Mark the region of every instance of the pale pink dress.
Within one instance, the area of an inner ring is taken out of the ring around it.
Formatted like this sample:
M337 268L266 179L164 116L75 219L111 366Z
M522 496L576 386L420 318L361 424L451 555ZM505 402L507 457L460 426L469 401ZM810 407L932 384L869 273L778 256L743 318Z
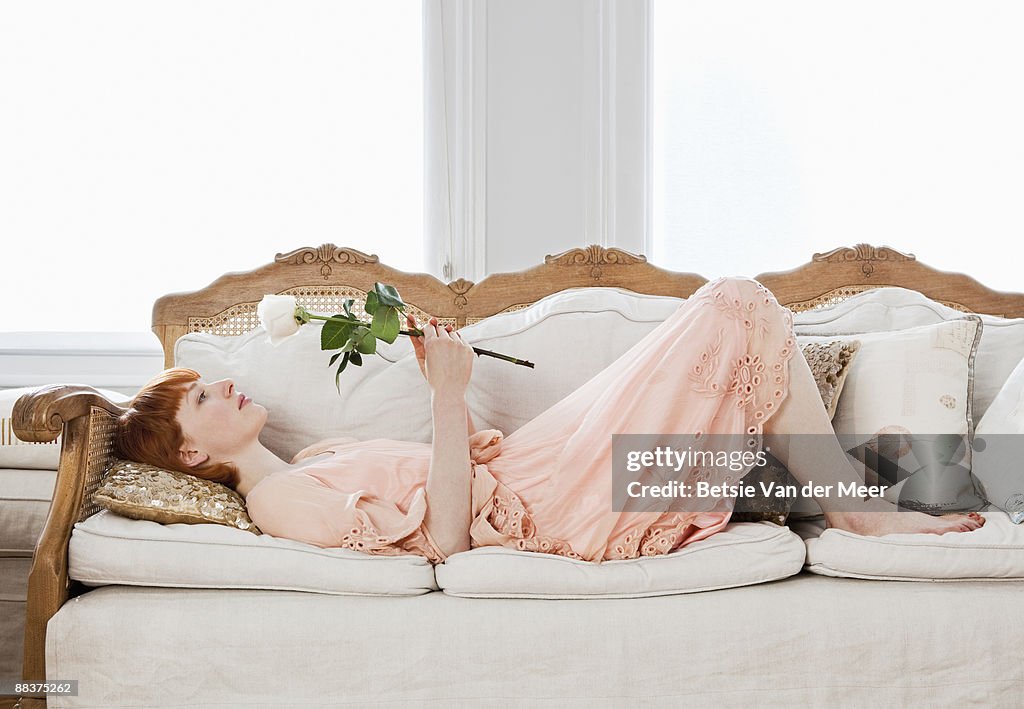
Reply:
M727 526L735 499L712 499L706 511L666 511L669 502L654 500L642 511L612 511L611 461L613 433L745 434L760 440L761 428L788 393L788 361L796 350L791 314L759 282L742 278L720 278L701 287L661 324L583 386L508 436L490 428L469 436L472 465L472 546L503 546L597 562L663 554L713 534ZM445 559L422 523L426 509L425 491L431 444L377 439L330 447L334 451L300 470L271 474L252 489L246 500L250 516L263 532L324 547L342 547L380 555L419 554L438 564ZM712 483L735 482L743 473L704 471Z

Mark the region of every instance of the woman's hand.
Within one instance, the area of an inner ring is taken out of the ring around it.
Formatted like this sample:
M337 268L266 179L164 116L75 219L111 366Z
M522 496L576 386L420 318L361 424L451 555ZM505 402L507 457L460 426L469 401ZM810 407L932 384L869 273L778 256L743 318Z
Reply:
M442 391L464 395L469 383L472 369L474 353L472 347L463 341L458 331L452 332L450 325L438 326L437 318L432 317L429 323L423 328L424 336L411 338L424 375L432 391L437 392Z
M426 380L425 352L423 336L418 337L410 337L418 363L421 372ZM410 314L406 314L408 329L420 329L416 322L414 317ZM431 325L436 325L437 321L436 316L429 319ZM451 331L451 324L446 324L445 329L450 333Z
M419 367L426 380L425 353L422 336L410 336ZM413 316L407 313L406 316L408 330L419 329ZM437 319L432 317L431 324Z

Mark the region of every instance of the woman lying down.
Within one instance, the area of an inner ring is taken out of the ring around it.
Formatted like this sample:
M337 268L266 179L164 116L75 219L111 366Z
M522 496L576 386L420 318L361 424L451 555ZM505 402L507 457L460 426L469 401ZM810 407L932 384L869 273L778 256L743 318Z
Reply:
M432 320L412 343L431 393L433 443L344 439L316 442L286 462L262 445L258 437L267 419L268 410L236 389L230 379L207 383L193 369L167 369L143 388L120 419L116 436L123 456L224 483L244 496L250 517L266 533L323 547L341 547L382 555L419 554L439 564L452 554L482 546L503 546L595 562L664 554L717 533L728 524L736 497L721 496L671 511L665 499L652 499L635 510L614 510L612 498L612 433L686 432L696 437L728 433L772 442L771 451L803 485L835 489L864 483L834 436L808 365L796 344L791 314L757 280L725 277L704 285L667 319L590 381L507 437L497 430L473 431L465 397L475 354L459 333ZM978 513L932 515L902 510L881 497L816 497L828 526L863 535L972 531L986 522ZM693 469L693 479L732 488L743 474L725 468ZM787 444L787 434L830 434L796 438L828 441L810 450Z

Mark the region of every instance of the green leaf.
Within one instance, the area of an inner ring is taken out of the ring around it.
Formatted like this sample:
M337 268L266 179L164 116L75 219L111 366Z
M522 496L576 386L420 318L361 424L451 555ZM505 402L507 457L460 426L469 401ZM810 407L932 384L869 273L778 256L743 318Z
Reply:
M331 356L328 367L329 366L333 366L336 361L343 353L341 352L336 352L335 354Z
M377 339L373 332L367 329L365 333L356 345L356 348L359 353L368 354L374 354L376 350L376 345Z
M328 350L339 349L345 341L349 338L354 325L351 323L333 319L325 320L321 333L321 350Z
M389 307L385 309L378 309L375 315L371 326L371 330L376 337L390 344L394 342L397 338L400 330L400 317L397 309L393 307Z
M345 355L336 373L336 387L340 395L340 374L345 368L348 363L349 359L349 353L345 353Z
M350 361L357 366L361 366L362 362L362 355L357 351L351 352L351 357Z
M373 290L367 293L364 305L364 311L370 315L374 315L378 305L378 300L377 295Z
M380 283L375 281L374 290L378 300L381 305L395 307L404 310L406 304L402 300L397 290L392 286Z

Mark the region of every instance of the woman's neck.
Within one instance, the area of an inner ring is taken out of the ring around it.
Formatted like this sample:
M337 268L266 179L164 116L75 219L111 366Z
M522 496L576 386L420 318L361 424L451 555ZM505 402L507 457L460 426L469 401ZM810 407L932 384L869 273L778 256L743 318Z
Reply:
M269 475L296 467L282 459L257 441L251 446L235 456L232 461L238 469L239 475L239 481L235 489L244 498L261 481Z

